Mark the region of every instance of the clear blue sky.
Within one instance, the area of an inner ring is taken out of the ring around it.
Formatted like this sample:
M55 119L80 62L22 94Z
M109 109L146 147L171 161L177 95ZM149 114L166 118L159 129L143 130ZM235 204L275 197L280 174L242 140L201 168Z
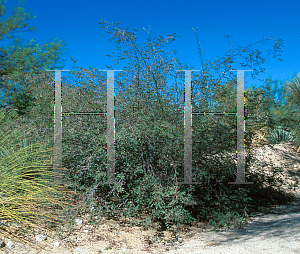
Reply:
M67 42L68 53L64 57L67 61L64 69L72 69L73 66L69 56L77 59L77 66L85 68L94 67L104 70L106 65L112 65L111 58L105 56L116 51L115 43L109 41L110 35L100 28L101 15L109 22L122 22L118 24L123 28L128 28L132 33L134 28L139 30L137 34L139 43L146 42L148 35L143 29L151 27L152 38L160 35L164 37L173 33L182 36L167 46L167 50L178 49L177 56L182 64L187 64L195 69L201 68L193 27L198 27L198 32L203 54L205 60L216 60L216 56L222 57L230 48L229 42L223 35L229 35L234 40L233 44L235 48L239 45L245 46L251 43L256 42L264 38L275 37L283 39L284 44L281 61L270 56L264 65L265 74L261 74L253 81L249 72L245 75L246 89L252 82L258 86L262 84L257 80L270 77L274 80L287 80L295 76L300 70L300 21L299 17L300 1L296 0L287 1L269 0L259 1L255 0L249 1L223 1L219 0L203 1L188 0L182 1L160 1L156 0L146 1L129 0L125 1L108 1L90 0L86 1L62 0L43 1L39 0L26 0L26 10L36 15L37 19L29 23L38 28L37 32L25 33L21 36L27 40L34 38L40 44L48 42L52 37L57 37ZM255 47L260 50L273 48L273 43L269 42L265 44L260 44ZM9 0L5 6L11 7L17 0ZM238 64L234 64L232 68L243 69ZM119 65L114 69L122 69L125 63Z

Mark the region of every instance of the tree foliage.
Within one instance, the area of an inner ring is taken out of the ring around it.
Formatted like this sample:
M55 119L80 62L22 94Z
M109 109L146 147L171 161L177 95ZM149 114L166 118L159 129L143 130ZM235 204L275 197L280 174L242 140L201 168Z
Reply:
M15 109L19 115L25 115L32 107L35 99L32 92L33 88L29 88L24 77L24 74L29 73L36 73L37 70L41 70L57 68L62 68L61 54L65 49L65 43L55 38L52 39L47 43L40 45L33 39L26 43L19 35L20 32L31 32L37 29L34 27L29 27L28 22L35 18L30 12L25 12L24 1L17 2L12 9L12 15L6 15L5 2L7 2L2 0L0 3L0 40L5 43L7 43L0 47L0 88L3 94L1 101L0 107L3 108Z

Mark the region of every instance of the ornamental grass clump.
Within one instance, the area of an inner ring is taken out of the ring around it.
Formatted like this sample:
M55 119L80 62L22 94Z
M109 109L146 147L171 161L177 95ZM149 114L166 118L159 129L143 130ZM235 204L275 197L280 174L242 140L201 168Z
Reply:
M67 202L66 193L61 186L55 185L52 180L54 175L53 171L48 170L52 163L48 152L54 148L43 150L39 143L27 145L31 141L26 139L26 135L23 136L23 131L14 120L18 114L14 111L8 112L0 111L0 172L1 176L0 181L0 233L10 237L14 237L24 242L29 242L21 238L26 233L28 235L36 229L52 229L46 226L46 222L54 225L60 222L59 212L71 204Z

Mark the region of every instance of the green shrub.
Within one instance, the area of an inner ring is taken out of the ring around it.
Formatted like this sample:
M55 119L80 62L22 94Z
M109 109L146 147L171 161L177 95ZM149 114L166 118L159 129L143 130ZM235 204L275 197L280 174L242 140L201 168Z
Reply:
M246 122L245 143L247 153L245 169L245 176L248 181L253 181L255 185L231 185L227 183L236 180L236 163L225 154L236 150L236 121L227 116L221 117L193 116L193 182L202 182L198 185L183 185L175 186L176 181L182 182L184 177L184 112L182 107L184 92L178 85L176 78L173 90L166 89L166 80L167 72L175 69L173 58L169 59L162 45L166 40L159 38L154 50L151 40L147 46L147 50L137 51L133 34L115 29L116 37L124 37L134 45L131 51L123 52L123 57L137 61L125 67L116 82L119 89L116 101L116 110L115 163L115 185L102 184L107 181L106 134L106 119L99 116L75 116L63 118L63 164L66 169L64 181L69 185L69 189L80 194L75 201L82 201L81 213L94 206L93 212L108 216L120 214L130 218L133 224L143 216L142 225L147 228L158 226L168 230L171 224L183 225L195 220L210 222L216 228L228 225L241 225L244 219L255 214L260 208L270 204L288 202L287 198L281 190L276 177L281 173L277 169L272 176L268 177L258 172L250 172L250 166L253 162L253 156L249 153L251 141L257 127L273 126L267 106L261 108L261 112L256 108L262 104L263 98L261 90L245 91L245 97L249 99L248 114L245 118ZM106 102L106 76L92 68L88 70L80 68L70 74L71 81L64 79L63 112L82 111L106 111L105 107L100 107L96 101ZM199 111L220 111L224 105L231 102L225 112L233 112L236 107L236 97L228 92L235 91L236 78L229 79L224 89L219 81L206 74L204 67L201 76L195 81L192 97L196 101ZM38 99L28 118L40 129L44 129L46 133L30 133L34 137L53 146L53 95L52 76L35 85ZM200 97L203 86L208 93L216 89L216 97L220 97L218 104L214 107L207 106L204 96ZM232 57L227 55L224 60L224 71L232 69L226 63L232 63ZM139 103L145 105L134 112L129 107ZM176 62L178 70L189 69ZM82 84L81 88L72 87L72 82ZM48 86L41 90L44 82L48 82ZM147 59L153 61L150 69ZM222 68L214 65L215 71ZM167 92L172 93L172 98L167 96ZM118 44L126 40L117 40ZM195 205L188 205L195 200ZM216 154L223 156L217 159ZM182 112L174 113L175 109Z
M184 176L183 153L184 149L183 140L180 134L183 133L183 126L176 118L172 121L178 124L169 124L169 131L163 133L160 129L166 129L167 123L157 114L144 115L140 112L126 119L121 119L116 116L119 130L116 134L115 148L116 160L116 185L100 184L107 180L105 147L104 143L105 131L100 119L90 116L76 116L73 121L81 124L74 125L71 120L64 121L65 130L72 126L71 131L64 131L63 165L68 169L65 173L65 180L69 185L70 189L79 193L83 205L79 213L87 212L88 207L94 206L93 214L98 213L109 217L121 214L130 219L130 223L137 224L137 219L142 219L141 225L146 228L161 227L168 230L173 223L180 226L196 220L209 222L215 229L225 226L234 225L239 226L243 224L248 216L253 216L264 206L287 201L283 193L278 190L278 182L276 178L281 172L277 170L271 178L257 174L249 173L249 168L253 160L249 152L246 157L246 180L256 183L247 187L227 184L236 178L236 163L225 156L221 158L207 158L207 155L230 152L234 151L235 144L230 141L230 130L236 129L236 123L230 119L221 121L215 120L204 121L194 118L193 159L193 181L204 183L200 185L185 185L175 186L175 181L182 182ZM249 151L253 132L246 130L246 151ZM131 129L127 126L132 124L133 118L136 123L144 123ZM265 195L266 191L274 189L271 196ZM195 206L187 205L191 201L196 201ZM207 129L213 129L214 133L207 133ZM213 144L206 141L210 139L215 140ZM271 182L269 187L264 186L266 182Z

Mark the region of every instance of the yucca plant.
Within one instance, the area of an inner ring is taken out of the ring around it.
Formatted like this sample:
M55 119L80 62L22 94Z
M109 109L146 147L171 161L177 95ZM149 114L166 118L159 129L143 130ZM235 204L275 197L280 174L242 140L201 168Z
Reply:
M292 105L290 112L291 113L295 116L296 122L291 133L292 140L298 149L299 152L300 150L300 116L299 112L300 106L300 71L290 82L288 81L285 82L285 85L289 93L288 99L289 105Z
M270 132L268 137L267 138L269 143L273 144L277 144L285 142L291 141L292 137L291 136L291 131L290 131L286 129L281 126L278 126Z
M53 166L52 158L50 158L50 153L53 148L43 150L40 143L33 144L29 144L30 142L23 133L20 123L16 123L17 119L17 115L16 111L11 111L7 113L0 111L0 205L0 232L10 237L17 238L23 242L31 243L21 238L21 235L15 233L16 229L22 234L29 234L35 230L32 229L52 229L46 226L46 222L51 223L54 225L61 221L59 214L61 210L66 208L71 205L66 196L67 193L62 186L55 185L53 181L53 172L49 167ZM23 128L26 125L22 124Z

